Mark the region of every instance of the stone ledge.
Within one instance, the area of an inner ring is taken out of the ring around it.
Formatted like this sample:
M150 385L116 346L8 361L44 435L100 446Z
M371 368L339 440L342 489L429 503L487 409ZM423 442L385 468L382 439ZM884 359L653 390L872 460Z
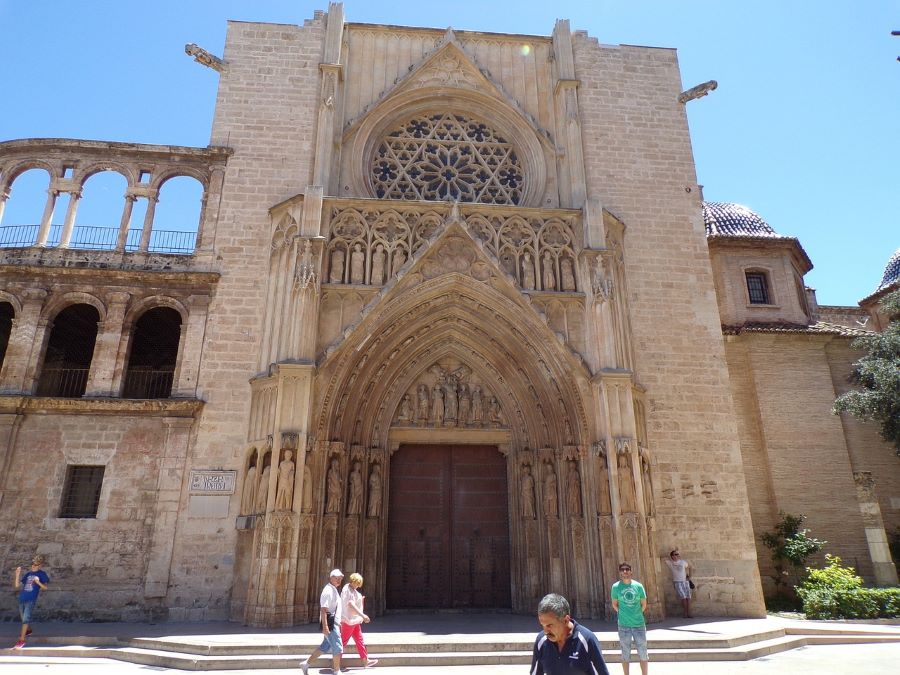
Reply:
M205 402L198 399L130 399L108 398L69 398L39 397L16 395L0 395L0 414L55 414L140 416L193 418L199 415Z

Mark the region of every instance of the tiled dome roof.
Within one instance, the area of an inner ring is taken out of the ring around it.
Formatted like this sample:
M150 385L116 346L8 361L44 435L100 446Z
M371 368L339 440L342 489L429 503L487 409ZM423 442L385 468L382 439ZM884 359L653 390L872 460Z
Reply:
M875 291L876 293L896 283L900 278L900 247L894 253L888 262L885 268L882 280L879 286Z
M722 202L702 202L702 209L707 235L762 237L779 237L772 227L757 214L745 206L739 204Z

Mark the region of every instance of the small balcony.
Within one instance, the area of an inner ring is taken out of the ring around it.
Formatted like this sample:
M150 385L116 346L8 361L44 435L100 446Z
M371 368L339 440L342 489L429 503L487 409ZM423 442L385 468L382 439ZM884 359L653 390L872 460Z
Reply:
M68 249L91 250L116 250L119 233L118 228L94 226L74 226ZM196 232L184 231L164 231L153 230L150 235L148 252L181 255L189 255L194 252L197 236ZM23 248L36 246L40 225L10 225L0 227L0 248ZM141 228L132 228L128 230L124 248L124 252L134 252L139 250L142 233ZM62 225L51 225L46 247L57 247L61 242Z

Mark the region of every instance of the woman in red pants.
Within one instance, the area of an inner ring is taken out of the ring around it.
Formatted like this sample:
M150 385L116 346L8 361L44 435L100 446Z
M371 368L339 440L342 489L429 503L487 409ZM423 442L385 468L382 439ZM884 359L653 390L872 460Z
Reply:
M352 636L360 657L365 667L371 667L377 665L377 660L369 658L362 634L361 625L365 623L369 623L370 619L363 611L364 597L359 591L363 584L363 577L358 573L352 573L349 579L349 583L345 585L341 593L341 636L343 645L346 646Z

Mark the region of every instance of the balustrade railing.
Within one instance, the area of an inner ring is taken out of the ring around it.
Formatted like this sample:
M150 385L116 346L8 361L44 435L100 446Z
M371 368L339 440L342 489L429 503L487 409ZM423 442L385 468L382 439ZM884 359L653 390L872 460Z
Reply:
M86 250L115 250L119 228L79 225L74 227L71 241L68 248ZM184 231L152 230L148 251L156 253L165 253L187 255L194 253L197 236L196 232ZM29 247L36 245L39 225L12 225L0 227L0 248ZM142 232L140 228L128 229L125 252L138 251ZM46 247L59 246L62 225L51 225Z
M37 396L72 398L82 397L85 392L90 368L63 368L47 367L42 370L37 389Z
M122 398L139 399L151 399L170 398L174 377L174 371L170 369L155 369L151 370L139 369L130 369L125 373Z

